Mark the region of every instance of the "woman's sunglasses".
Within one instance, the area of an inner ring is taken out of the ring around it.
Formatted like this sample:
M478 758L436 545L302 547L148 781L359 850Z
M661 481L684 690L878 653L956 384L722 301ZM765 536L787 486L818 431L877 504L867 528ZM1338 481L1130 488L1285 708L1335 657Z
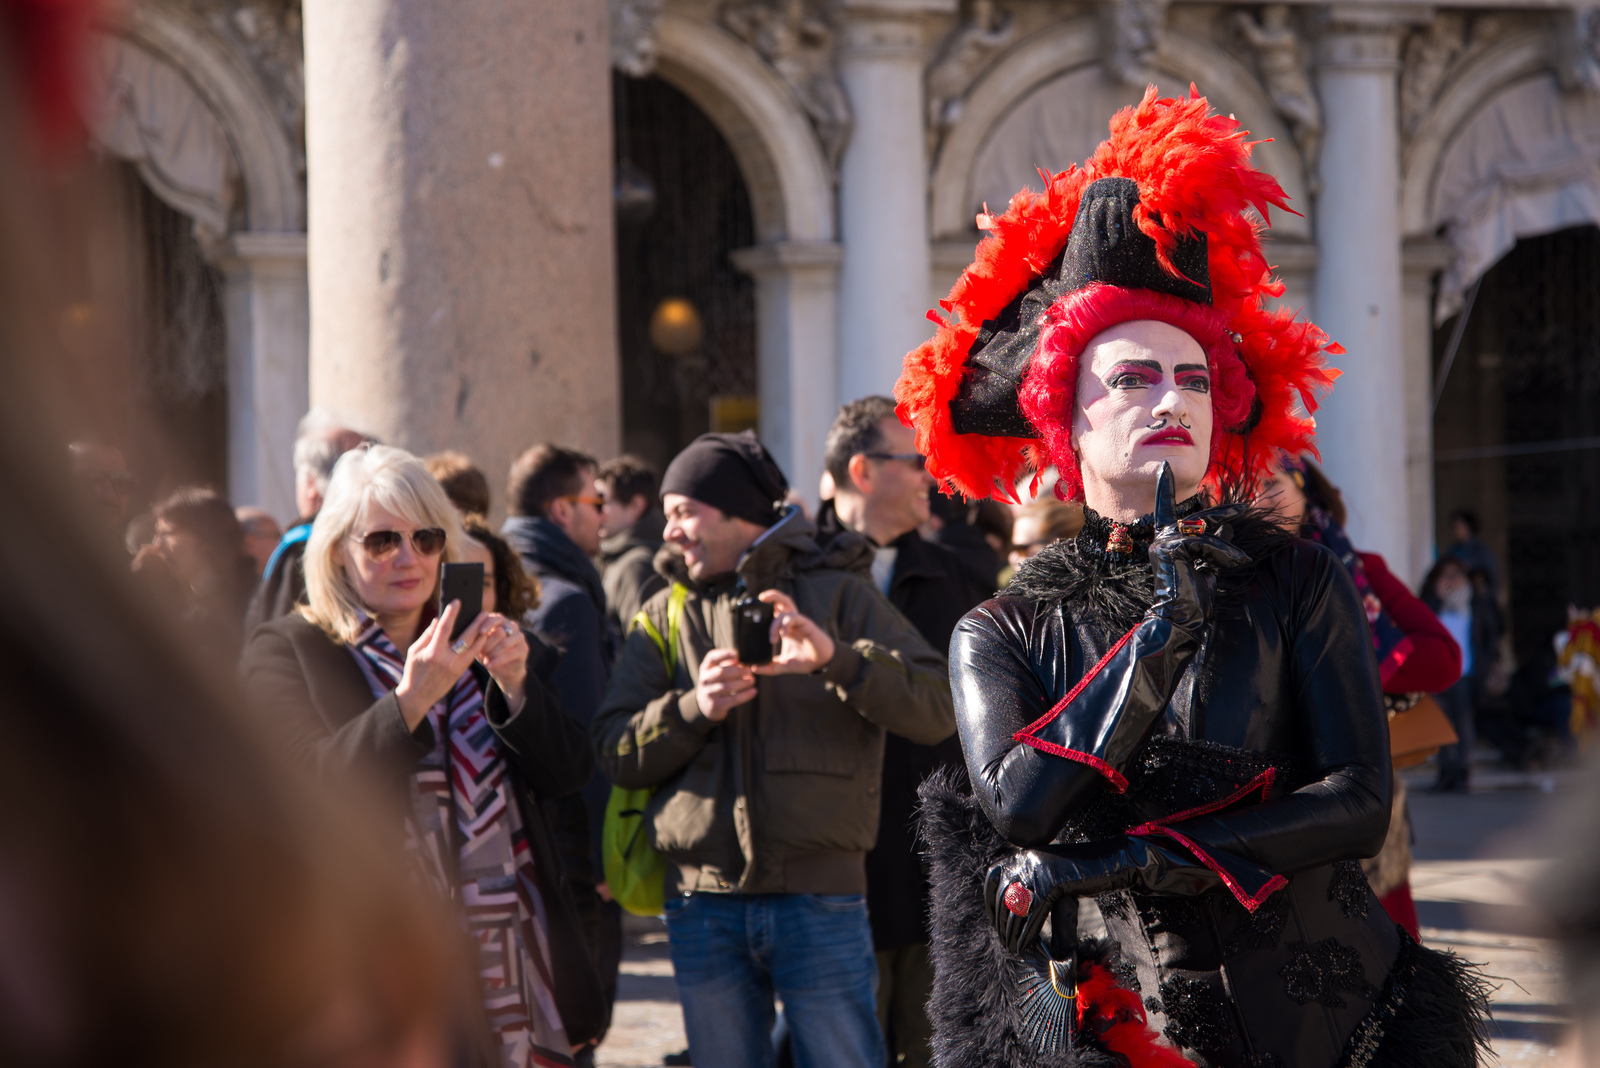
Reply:
M353 539L360 542L364 551L369 558L380 561L393 556L398 552L404 536L401 532L392 530L379 530L360 535L350 535ZM411 545L420 556L433 556L442 552L446 543L446 532L440 528L422 528L410 532Z

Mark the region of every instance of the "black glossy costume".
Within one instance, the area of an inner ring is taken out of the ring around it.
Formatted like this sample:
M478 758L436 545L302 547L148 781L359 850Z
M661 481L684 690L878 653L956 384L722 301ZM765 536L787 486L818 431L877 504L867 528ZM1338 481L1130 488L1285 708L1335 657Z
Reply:
M1204 538L1155 531L1149 518L1133 528L1132 557L1105 553L1107 524L1092 513L1078 538L1052 547L1025 567L1007 594L986 602L963 619L951 646L951 672L960 732L976 806L1010 846L988 841L945 783L924 792L936 883L935 935L947 955L932 1005L945 1065L1058 1063L1028 1054L1005 1035L1007 1006L991 992L1012 980L1005 953L1033 941L1054 897L1097 896L1113 944L1093 950L1109 958L1121 983L1142 996L1150 1021L1199 1065L1311 1067L1412 1063L1411 1034L1433 1064L1470 1064L1481 995L1454 959L1411 944L1378 904L1356 862L1381 848L1390 814L1388 732L1364 611L1346 569L1322 546L1285 537L1258 515L1212 510ZM974 929L973 885L987 878L987 904L1010 945ZM1013 880L1025 883L1034 899L1026 920L1009 917L1000 896ZM1205 543L1237 545L1251 562L1220 574L1197 558L1225 565L1227 553Z

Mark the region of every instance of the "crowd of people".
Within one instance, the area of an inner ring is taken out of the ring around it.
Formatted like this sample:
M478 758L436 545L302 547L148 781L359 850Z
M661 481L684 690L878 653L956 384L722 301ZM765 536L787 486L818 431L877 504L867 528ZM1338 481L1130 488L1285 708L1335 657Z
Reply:
M945 656L959 622L1047 548L1084 531L1083 504L1055 496L1050 469L1018 485L1018 506L941 494L890 398L871 395L843 406L826 438L820 507L812 511L753 433L702 435L661 471L632 455L604 461L550 442L530 448L512 463L497 530L489 479L459 451L417 457L312 412L293 447L297 517L291 526L200 486L178 486L132 516L133 482L119 449L98 441L71 445L72 470L110 535L122 537L139 590L171 616L201 658L237 665L245 692L286 752L322 775L374 781L394 805L397 837L427 882L457 904L478 951L485 1017L503 1063L589 1063L609 1026L623 946L623 908L606 883L605 822L613 790L646 790L650 839L665 861L663 911L690 1046L675 1062L740 1066L783 1055L802 1065L931 1064L928 870L916 832L917 788L934 773L962 774ZM1261 480L1255 500L1288 532L1324 544L1342 560L1366 602L1389 702L1431 694L1456 735L1438 754L1438 790L1468 790L1475 718L1499 654L1498 571L1469 514L1457 517L1458 541L1413 595L1381 560L1350 545L1340 494L1309 457L1285 455ZM1365 869L1386 909L1415 935L1404 786L1396 773L1390 836ZM437 600L441 562L472 561L484 566L482 612L468 622ZM747 605L766 605L771 656L746 663L736 618Z

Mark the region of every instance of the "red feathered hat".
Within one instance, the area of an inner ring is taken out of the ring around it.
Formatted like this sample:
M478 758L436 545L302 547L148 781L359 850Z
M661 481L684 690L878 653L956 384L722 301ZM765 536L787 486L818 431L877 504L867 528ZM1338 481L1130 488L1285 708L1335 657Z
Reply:
M1259 224L1246 213L1253 208L1266 220L1270 206L1288 209L1279 183L1249 165L1251 146L1235 120L1214 114L1192 86L1188 99L1158 99L1152 85L1137 106L1120 111L1111 121L1110 136L1084 165L1049 176L1042 193L1018 192L1003 216L978 218L989 234L941 307L950 313L933 338L908 354L895 391L900 419L917 432L917 446L936 480L969 496L1011 499L1020 474L1054 464L1061 474L1057 495L1082 496L1081 479L1070 439L1079 355L1096 334L1120 323L1148 319L1166 322L1190 334L1208 354L1215 425L1207 481L1214 487L1248 485L1279 451L1313 451L1315 396L1338 376L1323 356L1343 352L1312 324L1264 307L1265 299L1283 294L1262 254Z

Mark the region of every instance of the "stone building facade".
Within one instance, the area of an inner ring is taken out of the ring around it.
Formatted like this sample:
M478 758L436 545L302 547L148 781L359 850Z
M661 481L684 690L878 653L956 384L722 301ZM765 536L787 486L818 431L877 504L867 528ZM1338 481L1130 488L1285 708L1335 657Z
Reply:
M1319 419L1327 470L1344 489L1355 538L1413 581L1430 566L1446 505L1495 509L1493 494L1442 502L1436 488L1438 421L1435 381L1460 311L1517 240L1600 221L1600 17L1593 9L1524 1L1442 6L1370 2L1252 5L1166 0L632 0L437 5L433 0L308 0L207 0L147 0L107 34L108 103L96 133L107 153L132 162L157 196L194 220L194 235L225 278L230 493L288 516L288 448L297 417L313 402L412 449L465 446L498 476L521 446L549 437L610 454L622 441L617 281L612 77L663 81L704 114L738 164L753 240L727 257L754 284L753 360L762 435L803 490L817 485L823 435L840 400L889 389L904 353L930 333L926 316L971 257L979 212L1093 150L1111 113L1153 83L1173 95L1193 84L1250 131L1260 165L1280 179L1298 213L1274 218L1269 252L1287 286L1286 297L1345 346L1344 375ZM1506 550L1508 517L1487 514L1491 542Z

